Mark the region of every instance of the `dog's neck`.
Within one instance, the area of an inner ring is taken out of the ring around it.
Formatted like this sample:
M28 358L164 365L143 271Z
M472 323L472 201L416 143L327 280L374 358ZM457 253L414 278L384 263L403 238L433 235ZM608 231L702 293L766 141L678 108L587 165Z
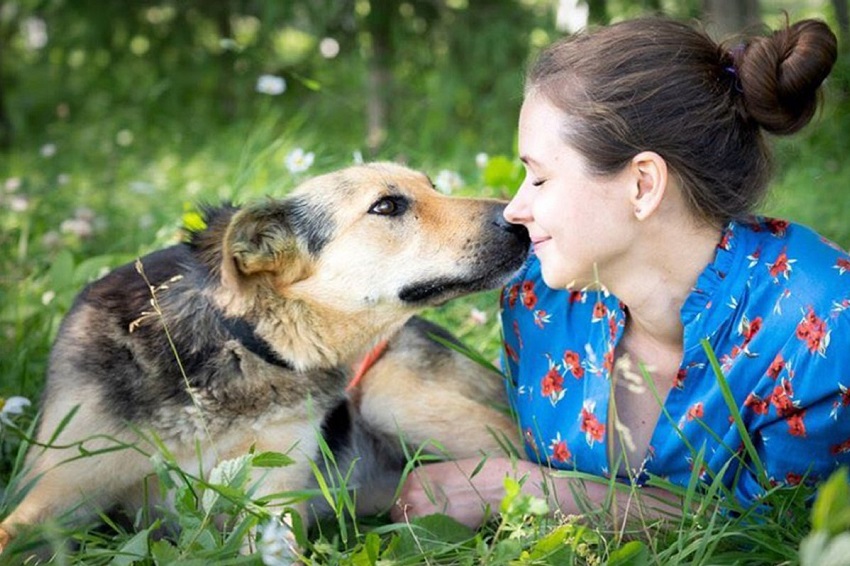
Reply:
M304 299L272 297L270 289L261 286L248 293L232 293L225 299L218 295L218 304L229 332L249 350L269 363L299 371L352 365L381 340L389 337L403 325L407 318L381 321L374 316L346 313L319 303L309 303Z

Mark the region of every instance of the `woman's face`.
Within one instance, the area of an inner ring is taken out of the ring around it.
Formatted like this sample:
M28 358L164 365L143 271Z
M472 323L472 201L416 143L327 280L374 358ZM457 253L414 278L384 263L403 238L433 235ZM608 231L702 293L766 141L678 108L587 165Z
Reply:
M632 179L627 168L621 173L605 177L589 174L585 159L563 141L560 132L565 123L566 115L541 96L532 93L524 102L519 118L519 153L526 170L525 179L504 212L505 218L510 222L524 225L528 229L535 252L540 260L544 280L549 287L579 289L595 282L603 283L626 274L627 258L634 234L633 204L629 200Z

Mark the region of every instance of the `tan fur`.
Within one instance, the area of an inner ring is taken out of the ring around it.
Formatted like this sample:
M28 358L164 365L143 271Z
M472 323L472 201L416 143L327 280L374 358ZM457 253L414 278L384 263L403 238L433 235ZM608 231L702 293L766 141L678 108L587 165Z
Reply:
M500 376L471 362L459 373L456 367L436 368L432 371L416 371L416 352L405 351L399 354L389 354L375 366L363 383L359 409L361 415L370 425L388 436L399 436L413 446L423 446L433 452L453 459L500 454L505 447L521 446L516 424L505 411L504 386Z

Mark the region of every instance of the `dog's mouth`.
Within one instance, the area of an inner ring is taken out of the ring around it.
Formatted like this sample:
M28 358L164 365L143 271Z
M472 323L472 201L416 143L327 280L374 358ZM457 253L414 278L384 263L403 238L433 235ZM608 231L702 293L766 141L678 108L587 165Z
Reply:
M486 278L470 280L459 279L440 278L420 282L402 288L399 293L400 300L413 305L434 304L445 301L456 296L497 286L499 282L492 282Z
M525 253L505 261L503 265L495 266L486 272L475 277L437 277L416 282L403 287L397 295L402 302L415 306L437 305L459 296L496 288L506 283L512 275L523 264Z

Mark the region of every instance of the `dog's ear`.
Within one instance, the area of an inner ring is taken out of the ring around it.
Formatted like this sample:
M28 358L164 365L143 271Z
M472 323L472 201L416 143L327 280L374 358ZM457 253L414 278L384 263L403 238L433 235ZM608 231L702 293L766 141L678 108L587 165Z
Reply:
M311 263L309 252L293 228L291 216L291 202L269 200L243 209L234 215L227 232L225 244L225 262L231 262L237 274L246 277L262 274L270 274L286 283L297 281L305 276Z

